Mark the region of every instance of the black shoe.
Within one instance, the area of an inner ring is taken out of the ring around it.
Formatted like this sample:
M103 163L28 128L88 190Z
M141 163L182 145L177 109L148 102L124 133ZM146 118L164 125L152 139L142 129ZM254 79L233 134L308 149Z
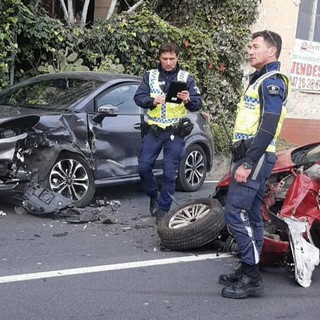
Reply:
M151 198L150 201L150 213L152 216L156 216L157 214L158 209L159 211L158 201L157 203L157 198Z
M157 225L162 221L164 217L167 213L167 211L160 209L156 212L155 217L156 215L156 225Z
M218 279L219 284L226 285L224 286L229 286L236 282L239 278L240 279L242 272L242 266L240 262L239 265L235 270L233 273L227 274L223 274L219 276L219 281Z
M223 297L235 299L239 299L246 298L250 296L260 296L264 294L264 284L259 271L258 265L250 265L242 264L243 268L243 272L238 280L231 285L223 288L221 293Z

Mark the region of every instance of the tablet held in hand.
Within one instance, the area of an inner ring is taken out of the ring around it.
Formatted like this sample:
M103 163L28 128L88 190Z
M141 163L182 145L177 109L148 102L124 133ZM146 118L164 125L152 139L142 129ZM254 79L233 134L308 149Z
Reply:
M179 92L186 90L187 88L186 82L178 81L172 81L169 85L169 87L168 91L166 95L166 102L179 103L183 102L182 101L181 99L177 98L178 91Z

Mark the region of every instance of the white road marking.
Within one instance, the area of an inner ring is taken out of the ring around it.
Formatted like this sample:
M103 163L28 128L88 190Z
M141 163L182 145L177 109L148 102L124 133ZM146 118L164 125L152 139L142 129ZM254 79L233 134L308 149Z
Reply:
M0 283L6 283L23 281L40 279L44 279L58 277L75 275L91 273L112 271L128 269L156 266L181 263L198 261L219 259L224 258L231 257L231 254L218 254L207 254L195 256L186 256L173 258L152 260L138 261L135 262L121 263L106 265L88 267L68 269L34 273L24 274L20 274L0 277Z
M220 181L218 180L205 180L204 182L205 184L210 183L210 184L213 183L217 183Z

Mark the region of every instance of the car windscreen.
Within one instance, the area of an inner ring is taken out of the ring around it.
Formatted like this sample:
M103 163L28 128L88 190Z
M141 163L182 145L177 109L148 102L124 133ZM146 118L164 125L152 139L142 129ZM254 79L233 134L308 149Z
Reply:
M320 160L320 145L317 145L313 146L309 146L298 149L296 152L293 152L292 157L294 163L298 164L311 163L316 162Z
M39 109L60 111L64 110L74 103L80 100L101 85L104 82L81 79L76 79L59 78L55 79L49 79L28 83L18 85L8 89L0 93L0 104L16 107L34 108Z

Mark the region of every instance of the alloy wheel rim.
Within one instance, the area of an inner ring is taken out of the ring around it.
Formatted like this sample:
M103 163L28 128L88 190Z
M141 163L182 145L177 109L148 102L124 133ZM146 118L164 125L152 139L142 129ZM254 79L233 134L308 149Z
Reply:
M71 159L65 159L60 161L55 164L51 171L49 180L52 191L57 192L68 198L71 198L76 201L80 200L85 195L89 188L89 178L87 173L84 167L78 161Z
M187 181L189 185L194 186L200 184L203 179L204 175L204 159L202 154L198 151L192 151L186 160L185 165L185 176Z
M193 224L209 214L211 208L207 205L199 203L200 204L195 204L187 206L181 209L175 213L169 221L169 225L168 223L169 228L173 229L177 229L189 226L189 225Z

